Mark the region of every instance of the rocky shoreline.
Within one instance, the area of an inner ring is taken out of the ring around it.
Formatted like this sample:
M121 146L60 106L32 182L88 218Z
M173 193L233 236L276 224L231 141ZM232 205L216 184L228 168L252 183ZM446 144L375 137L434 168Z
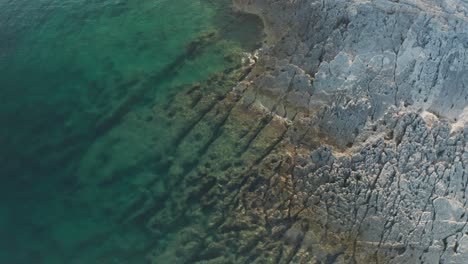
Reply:
M467 2L462 0L351 1L329 0L233 0L237 9L262 17L266 38L262 48L242 65L238 64L241 55L235 51L225 56L229 68L205 81L180 89L165 103L142 107L126 113L91 146L76 169L77 187L90 201L80 201L106 213L119 225L140 230L138 236L132 232L113 232L95 241L112 241L110 253L102 257L103 261L116 257L115 243L119 245L118 254L125 257L146 255L149 263L282 263L399 263L463 263L468 258L467 167L468 157L466 117L468 93L468 41Z
M283 146L275 148L278 153L285 153L293 161L284 176L290 182L289 199L281 201L282 191L272 192L269 198L277 203L260 199L254 209L277 210L273 215L287 214L279 209L287 203L290 224L281 226L285 231L277 238L293 248L293 253L277 253L277 263L463 263L468 257L467 170L468 156L466 119L468 112L468 3L464 1L413 0L401 1L313 1L234 0L237 8L260 16L265 24L267 39L252 73L235 89L242 90L242 103L282 120L287 126Z

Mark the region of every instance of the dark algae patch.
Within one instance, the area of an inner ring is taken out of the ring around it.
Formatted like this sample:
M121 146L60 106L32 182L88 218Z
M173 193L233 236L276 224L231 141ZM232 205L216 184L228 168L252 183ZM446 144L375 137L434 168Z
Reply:
M204 176L230 168L236 159L213 152L213 148L224 146L229 153L234 142L219 143L226 137L226 126L238 99L230 92L248 69L243 52L255 50L261 38L261 24L257 18L233 12L229 1L188 0L124 1L18 1L0 1L0 198L0 263L16 264L95 263L186 263L202 260L203 256L193 255L194 249L177 247L183 237L200 247L208 242L197 235L194 225L205 233L215 207L199 207L202 195L220 184L215 178Z

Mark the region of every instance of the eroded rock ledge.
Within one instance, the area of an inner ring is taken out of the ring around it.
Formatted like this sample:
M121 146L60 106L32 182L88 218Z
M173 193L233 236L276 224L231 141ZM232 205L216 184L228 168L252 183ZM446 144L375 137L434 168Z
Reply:
M241 9L261 16L265 22L268 37L255 68L245 82L244 101L290 122L288 141L295 146L294 163L290 176L294 187L291 202L298 211L294 225L284 234L298 244L291 262L346 263L464 263L468 257L467 171L468 155L467 139L468 85L468 2L463 0L351 1L313 1L236 0L235 4Z

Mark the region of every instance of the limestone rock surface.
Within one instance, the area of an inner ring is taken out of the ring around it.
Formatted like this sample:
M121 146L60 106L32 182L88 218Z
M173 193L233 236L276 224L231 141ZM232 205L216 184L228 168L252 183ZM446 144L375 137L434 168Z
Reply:
M234 0L236 6L245 11L259 15L265 23L267 39L258 56L258 62L246 80L249 86L243 93L243 102L285 119L290 125L287 134L289 142L295 146L294 161L290 174L292 189L291 210L298 210L294 222L307 221L307 228L292 225L283 235L297 245L293 256L288 260L292 263L434 263L465 263L468 259L468 208L467 204L468 166L468 132L467 128L468 100L468 0L377 0L373 1L309 0Z

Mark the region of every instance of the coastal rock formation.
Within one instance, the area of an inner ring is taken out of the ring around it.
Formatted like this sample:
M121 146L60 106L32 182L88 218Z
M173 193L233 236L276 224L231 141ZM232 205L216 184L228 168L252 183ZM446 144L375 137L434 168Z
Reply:
M237 7L258 15L264 20L268 37L253 73L248 78L250 89L244 93L245 101L275 115L283 117L291 123L287 139L297 148L290 174L293 187L292 210L298 211L294 221L307 223L307 227L294 225L283 234L296 242L296 253L291 258L292 263L314 260L318 263L463 263L468 257L467 170L468 156L467 135L468 87L468 2L462 0L390 1L325 1L303 0L294 1L236 0Z
M264 46L242 66L234 65L223 73L203 82L184 88L165 104L139 108L126 114L90 148L77 172L80 188L96 194L88 203L105 210L120 223L141 227L143 237L154 244L123 243L122 255L147 253L149 263L366 263L464 263L468 258L467 167L468 73L468 2L463 0L350 1L330 0L235 0L235 7L263 18L266 35ZM136 241L134 237L116 237L115 241ZM233 55L226 60L233 62L241 60Z

